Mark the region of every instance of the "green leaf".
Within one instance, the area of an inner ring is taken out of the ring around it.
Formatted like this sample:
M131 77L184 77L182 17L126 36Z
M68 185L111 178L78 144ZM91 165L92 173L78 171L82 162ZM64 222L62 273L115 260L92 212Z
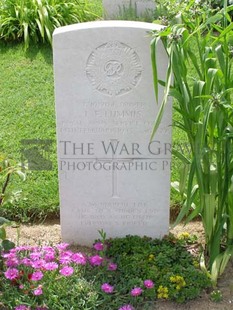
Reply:
M205 194L205 205L203 211L203 224L205 231L206 236L208 239L206 240L211 240L213 231L214 231L214 227L215 223L214 219L215 213L215 202L216 204L215 198L215 194Z
M219 271L219 275L221 276L225 270L226 267L229 261L233 254L233 245L232 245L228 247L224 253L222 258L221 265Z
M154 88L156 100L157 104L158 102L158 81L157 68L156 51L157 42L158 38L153 38L151 42L151 58L153 74Z
M218 59L222 72L225 73L225 60L224 53L222 49L222 46L220 45L218 45L215 49L217 57L218 57Z
M45 24L45 29L47 37L49 43L52 44L52 35L50 30Z
M186 193L187 198L180 211L176 219L176 220L172 226L173 227L174 227L180 223L184 218L186 216L189 214L192 204L192 197L189 193L189 188L191 183L192 186L193 169L193 165L192 163L189 177L188 184L188 188L187 195ZM191 189L190 192L192 191Z
M231 33L233 29L233 22L231 22L228 27L226 27L216 39L212 44L213 45L217 44L215 43L218 42L222 39L222 38L226 36L226 34Z
M206 94L212 94L213 90L213 86L214 80L216 76L219 71L219 69L211 68L209 68L207 72L207 76L206 77L207 80L206 85Z
M199 66L196 54L192 52L191 48L188 49L188 54L196 70L196 71L198 74L200 78L201 80L203 76L203 74L200 69Z
M163 114L164 114L164 110L168 100L168 96L170 88L172 77L172 72L171 61L170 59L169 63L166 76L166 87L165 87L163 100L161 104L155 121L154 124L151 135L151 140L152 140L161 122Z
M4 224L11 224L11 223L8 219L1 217L0 218L0 226L2 226Z
M5 238L6 240L6 232L5 228L1 227L0 228L0 239L4 240Z
M224 252L219 254L215 259L212 265L211 272L211 279L214 286L217 284L217 280L220 275L222 275L229 261L233 254L233 246L229 246Z
M39 20L39 19L36 18L35 20L39 29L40 33L41 36L44 41L44 28Z
M182 161L183 162L187 164L191 164L191 162L185 155L178 151L174 149L172 149L172 154Z
M190 164L184 163L183 164L180 169L180 178L179 187L181 196L183 197L184 193L185 193L185 189L187 180L187 178L189 171L190 168Z
M2 241L2 245L5 251L8 251L14 248L15 246L15 244L9 240L6 240L6 239Z
M179 193L180 193L180 189L179 182L177 181L173 181L175 182L171 182L171 185L173 189L174 189Z
M24 40L25 48L26 50L29 46L29 40L30 40L29 38L28 25L29 27L28 23L24 22L23 21L23 26Z
M22 180L23 181L27 180L26 179L26 174L19 170L16 170L15 172Z

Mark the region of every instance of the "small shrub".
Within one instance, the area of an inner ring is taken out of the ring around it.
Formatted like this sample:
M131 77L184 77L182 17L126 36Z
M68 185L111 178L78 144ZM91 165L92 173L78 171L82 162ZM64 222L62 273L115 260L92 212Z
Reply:
M211 301L215 302L219 302L222 301L223 297L223 296L220 290L215 290L211 292L210 297Z
M213 12L214 9L207 0L194 1L190 1L184 0L186 1L172 0L156 0L156 8L154 16L156 22L166 25L172 24L181 23L181 14L186 16L187 20L191 20L200 18L200 16L210 16Z
M127 236L124 238L117 238L109 241L110 245L106 252L107 257L112 257L117 264L118 268L121 272L121 277L130 281L134 285L138 285L143 282L143 279L151 279L155 284L155 296L157 292L157 298L164 296L167 290L168 297L166 298L179 302L183 302L197 297L203 288L209 286L210 282L207 276L194 266L196 266L194 257L188 252L185 245L191 242L189 241L196 238L189 237L186 243L184 239L176 239L172 234L162 239L151 239L146 237L142 238L135 236ZM185 285L178 286L181 279L185 282ZM160 286L167 288L163 290Z
M21 190L15 190L9 189L9 185L12 180L12 176L14 175L18 175L22 180L25 180L25 174L21 171L21 167L20 164L16 164L12 165L9 160L8 160L4 154L0 154L0 209L3 205L8 204L14 205L15 202L19 200L21 194ZM6 231L6 227L12 225L12 223L7 219L3 217L0 217L0 254L2 250L9 250L15 246L14 243L7 239ZM0 211L1 214L1 209ZM0 261L1 263L1 258Z
M40 42L45 42L52 43L52 34L55 28L66 25L87 21L96 18L97 16L89 10L89 7L86 0L71 0L67 2L63 0L0 0L0 38L9 41L19 41L23 40L26 48L28 48L31 42L35 43Z

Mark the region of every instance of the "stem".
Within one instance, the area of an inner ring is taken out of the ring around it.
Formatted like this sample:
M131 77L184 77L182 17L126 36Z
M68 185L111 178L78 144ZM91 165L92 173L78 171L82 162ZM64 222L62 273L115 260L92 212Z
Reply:
M10 175L11 175L10 171L7 175L6 179L3 185L2 191L0 197L0 205L2 205L3 201L3 197L5 192L10 180ZM7 167L9 168L10 167L9 163L7 163Z

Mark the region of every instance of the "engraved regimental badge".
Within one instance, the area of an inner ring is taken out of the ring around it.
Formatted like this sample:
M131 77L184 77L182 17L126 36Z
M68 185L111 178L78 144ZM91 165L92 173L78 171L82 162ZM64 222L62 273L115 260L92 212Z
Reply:
M112 96L116 96L124 94L130 91L135 87L136 87L141 77L142 71L142 66L139 58L135 50L123 43L116 41L106 43L98 47L92 52L88 58L86 66L86 72L87 76L91 83L94 88L100 92Z

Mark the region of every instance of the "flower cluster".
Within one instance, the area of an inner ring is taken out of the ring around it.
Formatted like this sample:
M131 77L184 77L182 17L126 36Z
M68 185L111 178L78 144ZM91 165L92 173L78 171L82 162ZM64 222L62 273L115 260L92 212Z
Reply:
M148 258L149 261L153 261L155 258L156 257L152 254L150 254Z
M199 268L200 266L199 262L197 260L193 260L193 265L195 268Z
M163 299L161 298L168 299L169 295L168 294L168 288L161 285L160 285L157 291L158 295L157 294L158 299Z
M101 266L105 261L106 270L113 271L117 270L117 264L105 259L99 255L88 256L80 252L75 253L69 250L67 243L62 243L53 247L51 246L23 246L17 247L7 252L2 254L5 263L6 269L4 273L5 278L9 280L12 285L17 286L19 290L21 290L23 294L38 296L43 295L46 289L47 282L46 281L48 274L52 273L57 277L70 277L75 274L78 265L82 266L88 264L92 267ZM101 287L102 291L109 294L113 293L114 287L107 283L104 283ZM21 304L15 307L15 310L27 310L31 308L23 304ZM102 243L98 243L93 247L98 251L102 250ZM48 308L38 306L36 310L43 310Z
M60 309L75 305L79 309L87 308L93 309L100 304L120 310L132 310L148 301L152 301L156 299L172 299L182 302L188 299L194 298L200 293L201 288L208 287L210 280L198 270L194 268L193 263L195 258L185 250L185 243L190 241L169 239L157 240L145 248L145 241L136 236L123 238L122 242L118 239L98 241L93 246L94 251L89 254L71 251L67 243L62 243L55 246L25 246L17 247L9 251L1 253L4 265L1 275L3 282L3 301L6 306L9 299L13 310L35 310ZM69 300L65 297L64 286L69 294ZM125 287L123 296L121 296L123 282ZM117 265L111 258L117 258ZM143 260L143 267L137 264ZM94 298L87 298L90 294ZM193 275L190 279L190 270ZM189 268L183 267L183 263ZM174 257L176 258L173 264Z
M182 290L180 289L186 286L186 283L183 277L178 275L174 276L172 276L170 277L170 281L176 285L176 290Z
M178 234L178 239L181 240L188 240L190 238L190 234L187 232L183 232Z

